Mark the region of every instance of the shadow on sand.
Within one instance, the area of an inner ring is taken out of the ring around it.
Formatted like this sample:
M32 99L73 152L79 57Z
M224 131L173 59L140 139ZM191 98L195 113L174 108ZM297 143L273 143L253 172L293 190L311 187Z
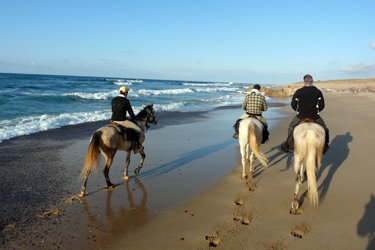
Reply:
M320 186L318 187L318 191L320 194L320 202L322 205L326 196L332 180L335 173L347 158L349 154L350 149L349 149L348 145L353 139L352 135L348 132L343 135L337 135L332 141L330 145L330 149L323 158L322 163L320 170L318 174L319 177L327 168L328 171L327 175ZM331 150L334 149L334 151Z
M362 218L358 223L357 230L358 235L362 237L365 237L369 239L369 243L366 249L371 250L375 249L375 199L374 194L371 194L370 200L368 204L365 207L365 212Z
M155 177L188 164L191 162L201 158L203 158L211 154L213 154L237 142L231 139L221 143L197 149L193 151L182 154L179 158L175 160L168 163L162 164L162 165L141 173L136 177L139 179L146 179L151 177Z

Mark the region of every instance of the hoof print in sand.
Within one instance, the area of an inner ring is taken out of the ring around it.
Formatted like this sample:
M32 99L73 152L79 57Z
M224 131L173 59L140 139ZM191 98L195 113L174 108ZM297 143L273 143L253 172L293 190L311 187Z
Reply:
M290 211L289 209L290 214L295 214L296 215L304 213L303 212L303 208L301 207L297 209L290 207Z
M251 218L244 218L242 222L243 225L249 225L251 221Z
M249 190L251 191L255 191L257 187L255 183L254 184L253 180L249 181L246 183L246 184Z
M300 225L296 226L295 227L291 232L292 235L296 237L301 238L305 236L310 230L311 228L303 222L301 222Z
M209 246L212 247L216 247L220 242L220 237L216 236L206 236L206 240L209 242Z
M301 238L306 235L305 234L302 230L297 229L293 229L295 230L292 230L291 234L296 237Z
M242 220L242 216L240 216L238 215L234 217L234 221L241 221Z
M242 200L244 199L238 198L233 202L237 205L243 205L244 201Z

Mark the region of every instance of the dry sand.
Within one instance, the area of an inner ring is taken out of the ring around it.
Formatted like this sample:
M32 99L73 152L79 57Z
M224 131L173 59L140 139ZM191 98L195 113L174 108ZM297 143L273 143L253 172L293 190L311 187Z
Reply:
M324 155L318 177L318 183L321 205L317 208L310 207L309 200L302 195L301 199L303 211L300 215L293 215L288 212L292 201L295 183L294 179L295 175L292 165L292 154L281 153L278 146L285 139L287 127L290 117L283 119L278 128L271 129L271 140L261 147L270 161L270 167L262 172L259 161L254 180L257 186L256 191L250 191L246 182L241 180L241 167L237 166L232 174L227 175L220 181L200 195L154 221L144 228L134 231L121 241L117 249L125 245L131 249L207 249L211 248L220 249L374 249L375 224L374 171L375 158L374 153L375 137L372 130L374 122L375 95L370 93L352 94L341 93L337 94L329 93L325 95L327 107L321 114L330 130L331 142L329 151ZM249 225L243 224L243 217L251 220ZM243 205L237 205L235 201L239 199L243 201ZM307 187L305 182L300 193L304 193ZM216 239L217 246L210 241ZM290 110L285 110L286 113L293 114ZM242 219L236 220L239 215Z
M270 161L269 168L263 171L256 160L256 172L252 181L242 181L238 140L231 139L233 123L243 111L239 110L223 109L208 113L190 123L175 125L166 125L148 132L145 147L147 156L145 164L137 180L133 178L128 182L122 180L125 154L120 152L116 157L110 173L111 180L119 186L108 192L104 187L104 177L100 174L90 177L88 186L89 194L85 199L76 201L72 200L79 191L81 183L77 179L87 146L90 133L66 139L54 149L59 175L59 195L72 202L53 204L40 213L48 217L39 218L30 225L25 221L25 230L18 230L24 224L3 222L0 232L3 240L0 246L6 249L33 249L37 248L62 249L90 248L95 249L312 249L375 249L375 187L373 179L375 171L374 134L372 130L374 122L375 93L325 93L326 107L321 114L330 130L330 150L324 155L318 177L320 204L318 208L311 208L308 200L303 194L300 200L303 210L301 214L293 215L288 212L292 201L295 183L292 162L293 155L281 152L279 146L286 136L287 127L294 113L289 107L280 110L284 115L277 119L269 119L271 138L261 148ZM9 160L14 145L18 147L27 139L19 139L0 145L9 151L2 158ZM132 172L140 160L132 155ZM54 142L38 139L41 145ZM307 188L305 182L300 191L302 195ZM251 192L249 184L255 184L257 188ZM25 220L32 220L25 212ZM213 121L217 126L212 129ZM60 142L59 137L53 140Z

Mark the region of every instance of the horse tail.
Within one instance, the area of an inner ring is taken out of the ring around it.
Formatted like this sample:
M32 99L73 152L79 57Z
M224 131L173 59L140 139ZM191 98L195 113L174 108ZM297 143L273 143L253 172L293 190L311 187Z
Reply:
M248 139L250 146L251 150L253 151L255 155L261 163L262 164L264 169L268 168L268 161L265 155L260 151L259 152L259 147L257 141L257 133L255 125L252 121L249 124L249 134L248 132L249 139Z
M321 159L318 154L322 154L321 150L319 150L319 144L317 136L315 132L316 131L311 131L311 130L307 132L306 139L307 146L306 149L306 167L308 182L308 192L310 197L310 201L313 206L315 207L319 205L316 177L317 164L319 164L316 159Z
M92 136L90 142L86 157L84 162L84 166L80 176L81 178L82 179L88 176L91 172L93 170L96 172L98 171L100 164L100 159L101 161L100 154L99 145L101 137L101 132L99 131L95 131ZM96 168L93 169L93 166L96 161Z

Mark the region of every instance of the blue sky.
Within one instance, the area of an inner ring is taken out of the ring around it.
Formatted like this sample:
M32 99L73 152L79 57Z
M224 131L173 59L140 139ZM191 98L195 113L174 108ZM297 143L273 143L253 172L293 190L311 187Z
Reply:
M317 80L364 78L375 78L375 0L341 1L320 0L310 1L301 0L295 1L236 1L175 0L131 1L76 1L0 0L0 72L113 77L226 82L272 84L289 84L302 80L303 75L310 74Z

